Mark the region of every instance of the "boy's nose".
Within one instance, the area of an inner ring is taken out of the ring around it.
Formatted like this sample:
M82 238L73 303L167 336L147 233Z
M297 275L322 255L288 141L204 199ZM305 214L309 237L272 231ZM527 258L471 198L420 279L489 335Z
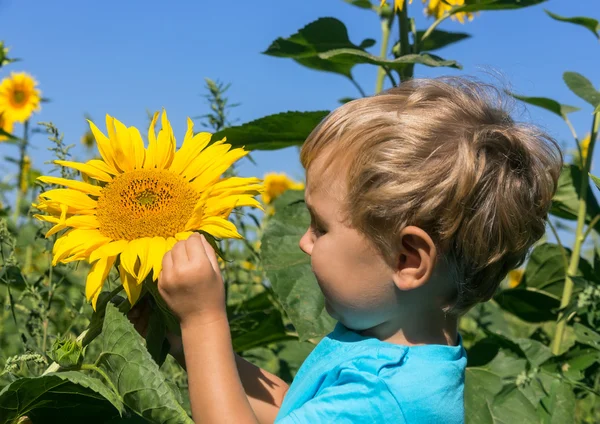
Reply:
M301 250L305 253L310 256L312 251L313 241L312 243L312 238L310 232L310 230L307 230L301 238L299 242L299 246Z

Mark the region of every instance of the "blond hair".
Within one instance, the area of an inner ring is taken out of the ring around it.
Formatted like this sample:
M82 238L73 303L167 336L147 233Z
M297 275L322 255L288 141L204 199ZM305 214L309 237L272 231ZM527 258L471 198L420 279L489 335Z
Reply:
M345 165L347 192L344 206L350 225L366 235L390 263L395 263L394 253L400 241L396 237L405 226L417 226L429 233L450 266L456 289L446 311L461 315L475 304L491 299L507 272L523 263L529 249L545 232L545 223L562 165L562 155L556 141L536 127L515 122L507 111L501 93L491 86L462 78L436 79L411 80L378 95L349 102L331 113L310 135L302 147L301 162L307 170L312 161L326 149L333 152L329 161Z

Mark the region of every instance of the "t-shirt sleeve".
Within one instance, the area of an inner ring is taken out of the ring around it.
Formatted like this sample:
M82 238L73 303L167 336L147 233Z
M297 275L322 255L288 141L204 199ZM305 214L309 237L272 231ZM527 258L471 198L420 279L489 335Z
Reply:
M405 422L400 406L383 379L372 374L351 369L344 369L340 373L338 378L334 384L325 388L312 399L299 408L292 411L288 415L277 420L276 424L316 424L325 423L329 424L394 423L401 424Z

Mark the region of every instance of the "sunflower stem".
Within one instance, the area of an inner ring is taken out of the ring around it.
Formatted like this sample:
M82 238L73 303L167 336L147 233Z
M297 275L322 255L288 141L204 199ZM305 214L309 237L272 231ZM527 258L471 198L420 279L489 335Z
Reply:
M16 196L15 205L14 217L15 225L17 225L20 214L20 206L22 194L21 189L24 176L25 159L27 147L28 139L28 134L29 122L27 119L24 124L24 132L23 137L20 141L19 146L19 152L20 156L19 163L19 176L17 182Z
M381 19L382 42L380 52L380 58L386 60L389 41L391 26L393 22L393 14L388 18ZM386 72L384 68L380 66L378 69L375 92L377 94L382 91Z
M600 112L596 112L593 117L591 137L587 155L583 164L583 170L581 178L580 194L574 245L565 281L560 307L562 311L570 304L574 286L572 277L576 275L579 266L581 249L584 241L584 228L587 215L587 195L589 184L589 172L592 162L593 151L600 123ZM552 353L557 356L560 352L563 338L567 322L564 312L558 314L556 331L552 343Z
M402 0L404 5L398 13L399 19L400 45L400 57L404 56L409 54L411 48L409 40L410 24L408 16L408 12L407 7L406 0ZM408 64L400 70L399 73L401 83L413 77L414 66Z

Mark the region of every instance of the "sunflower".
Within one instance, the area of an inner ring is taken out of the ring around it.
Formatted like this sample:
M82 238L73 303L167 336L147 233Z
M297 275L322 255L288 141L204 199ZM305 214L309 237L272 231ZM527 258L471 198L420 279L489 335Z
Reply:
M6 119L15 122L23 122L27 120L33 112L40 110L40 99L41 93L36 87L37 83L32 77L25 73L12 73L10 77L5 78L0 84L0 112L4 113Z
M431 16L437 19L441 18L444 14L449 11L455 6L461 6L465 4L465 0L430 0L424 12L429 16ZM473 14L466 12L461 12L453 15L451 17L452 20L457 20L461 23L464 23L467 17L469 21L473 19ZM424 4L428 0L423 0Z
M13 129L13 122L5 118L5 114L4 113L0 113L0 129L1 129L7 133L12 133ZM7 138L9 137L0 135L0 141L9 139Z
M269 204L286 191L289 190L300 190L304 189L304 184L295 182L288 177L285 173L269 173L264 176L264 190L262 194L262 199L265 204Z
M217 238L241 238L234 224L226 220L234 207L249 206L262 208L254 197L263 189L259 179L235 177L222 178L222 174L235 162L249 153L242 148L231 149L224 138L209 145L211 134L204 132L194 135L192 122L188 117L186 134L181 148L176 151L176 143L167 114L163 111L161 118L161 129L157 137L155 129L159 113L154 114L148 133L147 149L138 130L133 127L127 127L111 116L106 116L107 138L90 120L89 124L102 158L84 162L54 161L59 165L80 171L90 183L49 176L39 177L42 182L66 187L53 189L40 194L37 208L48 214L35 217L55 225L47 232L46 237L65 229L53 246L53 265L87 259L92 265L86 281L86 296L94 308L106 277L118 257L121 282L132 305L138 300L143 282L152 271L152 279L156 280L161 270L163 256L179 240L185 240L195 231L203 231Z
M521 283L524 274L524 270L520 269L516 269L518 270L513 270L509 272L508 277L508 287L510 288L514 288L518 287Z
M394 9L400 11L402 11L404 3L404 0L392 0L394 5ZM382 0L380 6L381 7L388 1L386 0ZM409 4L411 4L413 0L409 0Z

